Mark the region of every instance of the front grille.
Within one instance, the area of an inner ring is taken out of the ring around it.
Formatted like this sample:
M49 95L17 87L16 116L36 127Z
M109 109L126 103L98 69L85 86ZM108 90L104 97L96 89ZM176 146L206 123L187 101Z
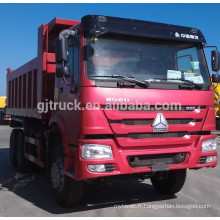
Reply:
M149 125L153 124L154 119L125 119L121 120L109 120L110 123L121 123L127 125ZM167 124L187 124L191 122L200 122L203 120L201 119L167 119L165 120L169 123Z
M193 111L196 109L206 109L206 106L190 106L190 109L189 106L178 106L180 105L172 106L172 105L168 107L169 106L154 106L134 105L130 105L116 104L111 106L109 105L101 105L102 109L105 110L109 110L109 109L121 111L159 111ZM194 108L191 108L192 107Z
M160 117L161 123L160 125L158 119L158 112L137 111L129 109L123 111L117 108L114 110L104 110L104 113L113 132L114 138L116 138L120 146L126 147L127 146L146 146L150 146L148 145L156 146L158 142L152 143L157 139L161 139L161 145L166 145L167 148L169 146L165 142L170 138L178 140L178 144L174 143L169 145L181 146L186 142L193 147L192 142L195 141L197 135L207 135L209 132L202 132L202 125L203 119L207 113L207 106L182 106L182 111L174 112L164 112L160 111L160 114L164 114L168 126L167 127ZM152 126L154 123L155 122L155 126ZM197 112L196 109L200 109ZM154 129L157 128L158 130Z
M130 166L135 167L146 166L150 167L153 165L154 165L159 162L162 162L166 164L178 164L182 162L186 159L187 153L174 153L170 154L162 154L148 155L130 156L127 157L127 160L130 165Z
M153 138L165 138L178 137L182 137L190 133L182 132L177 132L175 133L146 133L142 134L140 133L136 134L120 135L116 135L116 137L128 137L134 139L138 139Z
M205 156L201 157L200 156L199 163L199 164L203 164L207 162L206 161L207 157Z
M141 133L133 134L135 133L129 134L117 134L116 137L119 138L129 137L133 139L150 138L162 138L179 137L184 137L186 135L209 135L212 133L208 131L200 131L198 132L184 132L162 133Z

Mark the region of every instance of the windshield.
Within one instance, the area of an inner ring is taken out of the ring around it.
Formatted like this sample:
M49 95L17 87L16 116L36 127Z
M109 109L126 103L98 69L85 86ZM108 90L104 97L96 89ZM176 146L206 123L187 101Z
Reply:
M183 42L175 42L145 39L129 39L121 37L122 38L111 36L102 36L98 37L86 38L86 65L87 73L89 77L108 75L121 75L134 78L141 81L160 81L160 79L167 79L168 82L181 82L181 80L187 80L197 84L203 84L210 85L210 80L202 49L200 45L191 44Z

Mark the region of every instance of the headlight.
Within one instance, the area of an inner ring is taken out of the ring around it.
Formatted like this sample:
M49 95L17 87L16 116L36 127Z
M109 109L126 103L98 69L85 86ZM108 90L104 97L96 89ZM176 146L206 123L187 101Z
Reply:
M82 155L82 159L97 159L108 158L112 158L112 152L111 147L106 145L90 144L84 144L82 147L81 151Z
M203 142L202 143L202 152L216 151L217 147L217 140L215 139L209 139L211 140L207 140Z

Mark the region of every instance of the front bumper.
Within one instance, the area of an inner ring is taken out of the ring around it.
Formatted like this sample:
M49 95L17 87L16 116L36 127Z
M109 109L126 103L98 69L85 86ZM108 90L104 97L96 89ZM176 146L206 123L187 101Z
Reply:
M130 174L152 172L151 168L147 166L133 167L128 163L127 157L131 156L150 155L168 154L175 153L188 153L184 161L180 163L176 164L169 164L169 170L182 169L190 168L213 167L217 166L217 159L210 163L199 163L200 157L211 156L217 156L217 151L207 152L201 152L201 146L203 141L217 137L214 135L208 135L200 136L198 135L195 140L191 145L174 147L170 147L163 148L163 144L161 147L162 148L148 149L148 147L126 148L119 147L113 139L86 140L81 139L80 144L78 149L73 149L71 150L74 156L74 175L75 179L80 180L94 178L110 176L117 175ZM113 158L105 159L81 159L81 146L86 143L89 144L96 144L107 145L111 146L113 154ZM112 164L115 170L103 172L92 172L88 170L87 166L95 164ZM166 147L170 141L173 145L172 138L167 138Z

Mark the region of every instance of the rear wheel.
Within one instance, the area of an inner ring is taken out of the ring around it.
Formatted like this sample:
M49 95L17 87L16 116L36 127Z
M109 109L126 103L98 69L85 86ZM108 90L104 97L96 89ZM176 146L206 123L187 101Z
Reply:
M12 166L15 166L13 167L17 166L17 138L19 133L23 131L20 129L13 129L10 136L10 146L9 151L10 155L10 159Z
M51 182L54 194L57 201L60 206L66 207L76 205L80 202L82 198L83 188L83 182L81 181L77 181L65 175L64 174L64 154L62 149L62 145L60 145L54 150L53 155L51 170Z
M185 182L186 178L186 169L181 169L179 170L175 170L160 172L156 173L151 179L152 184L157 191L163 194L170 195L172 195L180 191L182 188Z
M24 153L24 134L25 133L21 132L18 134L17 141L17 162L18 170L22 173L28 173L32 171L33 169L33 163L29 161L29 160L25 158Z

